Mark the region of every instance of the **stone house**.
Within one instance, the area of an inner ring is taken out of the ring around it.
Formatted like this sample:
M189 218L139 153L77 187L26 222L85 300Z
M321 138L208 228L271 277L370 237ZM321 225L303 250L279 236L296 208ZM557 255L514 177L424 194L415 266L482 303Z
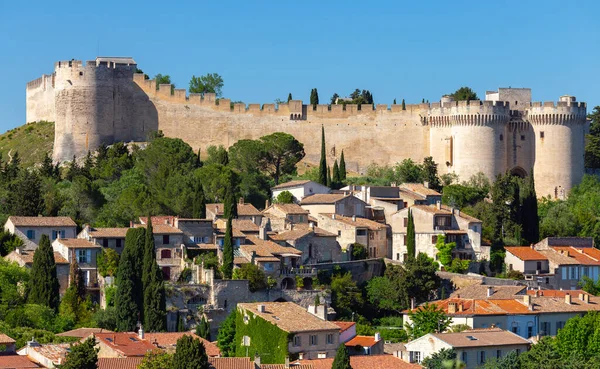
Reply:
M473 369L478 367L483 364L489 359L499 359L514 351L518 354L527 351L531 343L527 340L511 332L497 328L490 329L480 329L468 330L457 333L431 333L409 342L405 344L408 355L408 357L404 359L412 363L420 363L426 358L443 349L454 349L457 354L457 358L466 364L466 368Z
M257 303L238 303L237 308L243 318L243 324L250 324L252 319L261 319L283 331L289 333L292 337L287 344L287 350L290 355L298 356L299 360L307 360L321 358L334 358L339 344L339 327L334 323L324 320L309 312L305 308L290 302L261 302ZM250 350L257 350L264 344L261 332L250 332Z
M399 186L400 196L404 199L405 203L404 207L409 207L415 205L434 205L442 201L442 194L434 190L429 188L428 184L423 183L404 183Z
M89 225L85 225L82 231L77 236L77 238L86 239L93 243L103 247L104 248L109 248L114 250L120 254L123 250L125 243L126 232L130 229L126 227L114 228L96 228Z
M58 238L75 238L77 225L70 217L37 217L15 216L10 216L4 226L5 230L17 236L23 240L25 244L25 248L31 249L35 249L39 243L42 235L47 235L51 242Z
M52 244L54 251L57 252L70 263L76 261L83 275L85 283L86 289L89 293L96 297L99 293L100 289L97 266L97 255L102 252L102 247L85 239L75 238L57 238Z
M160 223L154 224L154 219L152 224L156 255L157 262L163 273L164 279L174 281L178 279L179 275L183 269L184 256L184 233L179 229L169 224L162 224ZM136 224L135 227L146 227L146 224Z
M247 219L232 219L232 228L242 233L246 236L258 236L260 232L260 226L256 224L252 221ZM227 223L227 219L220 218L215 221L214 226L218 229L226 229Z
M345 343L349 341L356 336L356 322L334 321L332 322L337 325L339 327L340 331L340 343Z
M263 214L252 205L244 202L243 198L240 199L237 205L237 220L249 220L256 224L260 226L262 221ZM220 218L224 217L224 203L213 203L211 204L206 204L206 217L210 220L215 221Z
M337 240L337 235L317 227L311 222L311 224L293 225L291 229L277 234L271 235L270 239L276 242L282 246L294 247L302 252L301 264L311 264L329 262L337 262L342 261L342 257L341 248Z
M263 213L269 220L272 231L279 232L290 229L290 225L295 225L308 224L309 218L308 220L309 211L296 204L274 204L264 209Z
M68 286L69 281L70 265L69 261L58 252L54 251L54 258L57 270L57 275L60 286L60 295L64 294ZM29 250L22 248L18 248L4 257L5 260L15 262L22 267L31 268L33 264L33 257L36 250Z
M390 244L388 236L389 226L372 220L356 216L347 217L335 214L320 214L317 216L319 227L331 233L337 234L337 240L344 252L351 252L351 247L355 242L363 245L367 248L368 258L382 258L389 257Z
M549 274L549 265L548 258L535 250L533 246L517 247L505 247L506 252L505 261L506 267L508 271L514 270L519 271L526 275L540 275Z
M32 338L32 341L27 341L27 345L17 351L18 355L27 358L31 361L40 365L45 368L55 368L59 365L63 364L72 344L67 343L57 344L40 344Z
M315 217L319 214L335 214L349 217L354 216L365 217L366 211L368 204L352 195L347 193L334 193L330 194L317 194L306 197L299 203L304 209L308 210L311 216Z
M100 333L94 334L97 345L95 346L99 349L98 354L98 358L115 358L138 357L143 357L149 352L156 350L157 348L153 343L145 339L143 329L139 333L129 332Z
M457 209L447 207L439 202L435 205L415 205L409 208L405 208L399 211L392 216L391 226L393 234L392 249L392 260L405 261L408 256L406 245L406 235L408 223L408 211L412 212L415 228L416 253L424 253L437 260L437 251L436 244L439 236L445 236L445 243L456 242L456 247L453 251L453 257L462 259L473 260L489 259L490 247L481 244L482 221L466 214Z
M371 336L357 335L348 341L344 343L348 349L350 355L379 355L384 354L384 341L379 333L375 333L375 335Z
M295 202L297 203L301 201L306 197L315 194L326 194L330 192L330 188L310 180L295 180L280 184L279 184L271 188L272 194L273 194L272 198L275 199L278 197L281 192L287 191L291 193Z
M405 207L405 203L400 194L400 188L395 186L364 186L348 185L339 191L351 191L353 195L371 206L367 208L367 212L365 215L367 218L382 222L389 223L392 214Z

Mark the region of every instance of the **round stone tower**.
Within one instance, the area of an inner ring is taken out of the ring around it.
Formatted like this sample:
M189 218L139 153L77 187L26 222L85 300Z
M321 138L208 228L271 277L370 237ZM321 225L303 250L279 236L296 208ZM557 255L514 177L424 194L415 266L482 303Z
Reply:
M536 184L537 197L550 195L554 198L565 198L572 186L580 182L584 174L584 155L586 124L586 104L577 102L574 96L561 96L559 103L549 102L534 102L525 110L525 119L532 125L535 136L534 145L534 177Z
M125 140L128 135L122 133L123 129L128 129L127 124L122 121L131 115L126 110L133 105L127 96L132 95L124 92L131 83L136 64L119 64L115 62L98 60L87 62L85 66L78 60L55 62L55 136L53 158L55 162L60 162L84 155L89 151L95 150L102 144L111 144L119 140ZM126 97L123 102L122 96Z
M429 112L428 120L430 124L430 132L432 153L436 153L434 160L439 163L445 163L448 172L455 172L461 181L469 180L473 175L482 172L492 181L498 173L506 172L506 141L507 124L510 119L510 109L507 102L499 101L480 101L444 101L440 104L433 104ZM443 151L445 157L440 157Z

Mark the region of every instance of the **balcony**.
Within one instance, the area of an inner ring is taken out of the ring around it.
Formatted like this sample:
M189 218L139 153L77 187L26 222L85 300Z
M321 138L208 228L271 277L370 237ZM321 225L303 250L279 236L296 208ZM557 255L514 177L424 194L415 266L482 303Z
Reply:
M318 271L314 268L284 268L280 270L280 275L285 276L300 276L304 277L305 276L309 277L316 276Z

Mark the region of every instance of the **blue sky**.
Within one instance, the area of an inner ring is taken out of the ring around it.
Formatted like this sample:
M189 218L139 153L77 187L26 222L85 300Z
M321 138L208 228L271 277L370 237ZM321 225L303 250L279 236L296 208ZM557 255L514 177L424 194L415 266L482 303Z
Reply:
M0 90L0 132L25 123L25 86L27 82L52 71L54 61L72 59L90 60L97 56L132 56L148 75L169 74L178 87L187 87L191 76L216 71L225 79L224 96L249 103L268 103L291 94L308 102L311 89L317 87L323 103L335 92L345 97L355 88L370 89L377 103L391 104L394 98L412 103L424 98L433 101L463 85L471 86L481 97L485 91L501 87L532 87L534 100L557 100L561 94L571 94L591 106L600 105L600 2L596 0L571 2L561 1L361 1L191 1L16 1L0 0L0 50L3 86Z

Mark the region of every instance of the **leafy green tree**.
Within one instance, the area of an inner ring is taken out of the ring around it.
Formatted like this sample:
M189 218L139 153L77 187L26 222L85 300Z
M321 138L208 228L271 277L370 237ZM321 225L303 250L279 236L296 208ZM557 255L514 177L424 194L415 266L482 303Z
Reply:
M402 99L402 110L406 110L406 108L405 99Z
M177 340L175 355L174 353L171 369L209 369L208 357L204 345L200 340L189 335L185 335Z
M202 94L209 93L215 93L217 97L222 96L222 89L224 85L223 78L219 74L215 73L206 73L208 74L199 77L193 76L192 77L189 84L189 93L198 93Z
M234 253L233 244L232 217L230 216L227 221L225 237L224 236L223 255L223 264L221 268L223 278L228 279L232 278L233 269Z
M437 191L441 191L441 186L440 179L438 175L437 167L437 163L434 162L432 156L424 158L422 169L422 179L428 182L429 187Z
M215 164L219 164L224 166L228 165L229 161L227 150L221 145L217 147L212 145L207 147L207 158L204 164L206 165Z
M551 369L562 368L562 361L560 355L556 349L555 345L556 339L549 336L545 336L536 344L531 346L530 350L520 355L520 359L521 369Z
M98 355L99 348L95 348L96 342L94 337L88 337L86 340L79 344L71 346L71 350L67 353L64 364L59 366L62 369L97 369Z
M600 280L596 281L595 283L593 279L592 279L587 276L583 276L581 280L578 285L582 288L581 289L588 293L593 295L596 296L600 294Z
M585 154L585 168L600 168L600 106L596 106L593 110L588 116L591 122L590 125L589 133L586 137Z
M321 154L319 168L319 172L318 183L322 184L323 185L327 185L327 163L326 158L325 137L324 126L322 126L322 135L321 150Z
M409 208L408 213L408 219L406 239L407 254L409 259L414 259L416 255L416 245L415 228L413 216L411 211Z
M254 292L259 290L263 290L267 288L267 278L264 272L255 264L249 263L250 264L245 264L240 268L233 270L233 279L243 279L249 281L249 291Z
M352 313L358 311L362 308L363 300L361 291L353 280L351 274L348 272L345 274L334 276L331 283L331 292L332 306L335 310L340 318L344 318L348 319L352 317Z
M358 243L354 243L351 245L352 253L352 260L363 260L367 258L368 256L367 248L362 244Z
M297 163L304 158L305 154L303 144L296 140L293 136L286 133L278 132L261 137L259 141L264 153L259 163L262 170L266 171L277 185L281 176L295 173Z
M41 191L41 182L40 178L35 171L23 170L18 172L15 180L11 182L8 187L11 194L9 199L10 209L9 211L11 215L28 216L37 216L42 213L44 203Z
M293 200L294 198L290 191L283 191L281 192L280 192L275 200L276 203L283 204L289 204L293 203Z
M162 84L172 84L172 88L173 90L174 86L174 83L173 85L172 83L169 75L156 74L154 78L156 82L156 90L159 90L159 86Z
M319 104L319 99L318 92L316 88L313 88L311 91L310 100L310 104L313 105L313 109L317 104Z
M478 96L477 95L471 88L465 86L460 88L453 93L449 94L455 101L474 100L479 100Z
M422 167L416 163L409 158L404 160L399 164L397 164L394 170L397 179L399 183L415 183L422 182L423 173Z
M436 305L426 303L413 311L409 311L408 315L410 319L410 323L406 323L405 327L409 335L413 340L423 336L429 333L437 332L438 333L444 332L450 325L452 321L452 318L447 316L443 310Z
M223 357L231 357L235 356L236 348L236 344L235 339L236 329L237 309L233 309L227 317L220 326L218 331L217 344L220 350Z
M110 276L115 276L117 273L119 262L120 255L113 249L109 248L103 248L102 252L97 255L97 262L98 272L101 276L105 277Z
M444 267L450 266L452 262L452 250L456 247L456 243L454 242L449 243L445 243L445 235L437 235L436 248L438 251L437 255L440 262Z
M521 369L521 366L519 356L516 351L511 351L506 355L500 358L494 358L486 360L484 364L479 367L481 369Z
M140 369L163 369L172 368L173 362L173 354L168 353L164 352L152 351L153 352L148 352L140 364L137 368Z
M43 305L55 310L59 307L59 285L54 257L54 253L47 235L42 235L40 239L39 246L34 254L31 273L29 299L30 303Z
M563 357L567 357L572 354L576 354L586 358L591 355L600 354L600 312L592 311L582 317L577 316L568 320L563 328L558 331L556 343L556 348L559 354Z
M344 344L340 344L336 352L336 355L333 361L332 365L332 369L352 369L350 362L350 356L347 348Z
M344 155L344 151L342 150L340 158L340 163L339 167L340 177L342 182L346 180L347 174L346 165Z
M330 104L332 105L337 104L337 101L339 97L340 96L336 93L334 93L331 98L330 100Z
M203 314L202 318L196 328L196 335L210 341L210 326L204 315Z
M292 96L291 91L288 95L287 102L288 103L293 99Z
M424 368L429 369L446 369L446 362L452 362L457 360L457 355L455 349L441 349L430 356L426 357L421 364Z
M341 188L342 184L341 175L340 177L340 172L337 159L336 159L334 163L333 169L332 186L333 189L337 189Z

